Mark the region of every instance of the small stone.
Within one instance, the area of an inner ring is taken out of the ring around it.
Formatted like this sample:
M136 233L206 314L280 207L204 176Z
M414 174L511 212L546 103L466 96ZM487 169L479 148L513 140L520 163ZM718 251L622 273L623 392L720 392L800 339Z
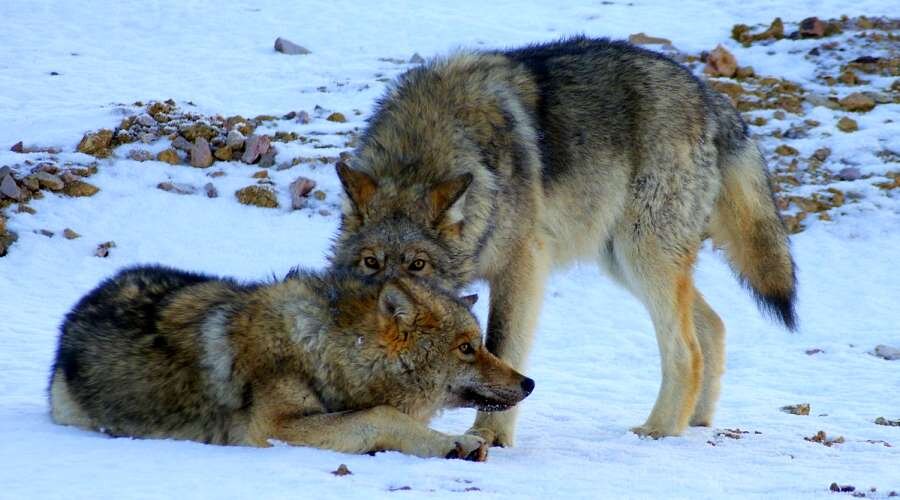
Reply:
M240 131L236 129L231 129L228 133L225 141L226 145L233 150L238 150L242 148L246 139Z
M177 165L181 163L181 159L177 152L174 148L169 148L164 150L157 154L157 160L167 163L171 165Z
M632 34L628 36L628 42L635 45L672 45L671 41L665 38L654 37L647 35L643 32Z
M63 191L66 195L74 197L79 197L92 196L97 193L100 189L93 185L82 181L76 181L69 184L67 184Z
M859 179L861 175L860 169L856 167L847 167L840 170L835 176L840 180L847 181L851 181Z
M311 119L311 118L308 112L304 111L301 111L297 113L297 115L296 122L302 124L306 124L310 123Z
M858 130L858 125L856 121L850 118L846 117L842 117L837 123L837 128L843 132L848 133L854 132Z
M252 178L261 179L270 177L269 176L269 174L267 170L259 170L252 175Z
M882 358L886 360L900 360L900 349L893 347L885 345L877 345L874 351L874 355Z
M889 426L900 426L900 419L895 420L887 419L883 417L879 417L874 420L874 423L878 425Z
M166 182L162 182L157 185L157 188L165 191L170 192L177 194L187 195L192 194L196 192L196 188L188 184L180 183Z
M189 126L180 129L181 136L182 134L186 140L195 143L197 138L202 137L208 141L213 139L218 135L218 131L208 124L201 122L196 122Z
M773 113L773 118L779 120L783 120L786 118L786 114L782 111L778 110Z
M77 151L97 157L102 158L108 157L111 153L110 146L113 136L113 131L106 129L102 129L95 133L89 133L84 135L77 147Z
M142 113L136 117L137 123L145 127L155 127L158 123L156 119L150 115L146 113Z
M189 152L193 146L193 144L182 136L178 135L172 142L172 146L173 148L187 152Z
M799 154L798 150L786 144L783 144L775 148L775 153L781 156L795 156Z
M809 356L816 355L814 354L824 353L824 350L823 350L819 348L811 348L813 349L809 349L805 350L805 354Z
M54 232L46 229L41 229L39 230L35 230L35 233L38 234L51 238L54 236Z
M846 85L858 85L860 82L860 80L856 74L856 73L849 69L847 69L841 73L838 77L838 81Z
M24 151L24 146L22 141L19 141L10 148L10 151L18 153L23 153Z
M267 208L276 208L279 206L276 194L273 189L267 186L256 185L252 185L243 188L236 191L235 194L239 202L246 205L252 205Z
M868 97L878 104L888 104L893 103L893 98L890 94L883 92L868 91L864 91L863 94L864 96ZM900 81L898 78L895 82Z
M289 185L289 191L291 195L292 207L294 209L299 209L305 207L307 202L306 199L311 191L315 188L316 184L314 180L303 177L299 177Z
M219 170L207 174L209 177L214 178L225 176L227 174L223 171Z
M326 217L331 215L331 211L330 211L326 209L321 209L318 211L319 215L324 216Z
M73 230L69 228L64 228L63 233L64 238L71 240L81 237L81 235Z
M799 32L802 38L816 38L821 37L825 34L826 24L816 17L811 17L802 20L799 25Z
M755 76L755 69L751 66L744 66L742 67L738 67L735 74L735 78L741 79L750 78Z
M416 52L410 57L409 62L411 64L422 64L426 61L425 60L420 54Z
M275 40L274 49L279 52L289 55L305 55L311 53L311 51L302 46L283 38L279 37Z
M132 160L142 162L152 160L153 156L151 152L143 149L132 149L128 154L128 158Z
M21 203L19 203L16 208L17 213L25 213L33 215L37 213L37 211L33 208L25 204Z
M874 108L876 103L871 97L859 92L854 92L839 101L841 108L846 111L861 112L867 112Z
M349 469L346 464L340 464L336 470L331 472L333 475L338 476L342 476L351 475L352 473Z
M202 137L197 137L195 140L190 152L190 162L191 166L199 168L206 168L212 165L214 160L212 154L209 144L206 138Z
M245 151L241 158L244 163L251 164L255 162L263 155L267 152L270 146L270 138L266 135L259 135L253 134L245 141Z
M22 199L24 194L11 175L8 174L1 179L0 180L0 192L3 196L17 201Z
M218 196L218 190L211 182L204 185L204 189L206 194L208 198L217 198Z
M65 184L59 176L43 171L39 171L32 175L39 183L40 187L54 191L59 191L64 188Z
M270 147L268 151L260 157L258 165L264 168L272 167L275 163L275 159L277 151L274 147Z
M787 413L797 415L808 416L810 413L810 406L807 402L803 404L800 404L784 406L780 408L781 411Z
M339 112L332 112L326 119L326 120L338 123L342 123L346 122L346 118L345 115Z
M108 241L98 245L97 249L95 251L94 255L98 257L104 258L108 257L111 248L117 247L114 241Z
M324 201L326 198L326 193L321 190L317 190L313 192L313 196L316 200L320 201Z
M230 161L233 156L233 152L231 147L226 145L217 149L214 154L216 159L222 161Z

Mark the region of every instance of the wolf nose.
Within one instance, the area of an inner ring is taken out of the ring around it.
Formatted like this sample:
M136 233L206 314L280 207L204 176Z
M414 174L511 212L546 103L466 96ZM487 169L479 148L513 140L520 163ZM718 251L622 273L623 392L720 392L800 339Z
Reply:
M526 397L533 391L535 384L534 380L525 376L520 385L522 389Z

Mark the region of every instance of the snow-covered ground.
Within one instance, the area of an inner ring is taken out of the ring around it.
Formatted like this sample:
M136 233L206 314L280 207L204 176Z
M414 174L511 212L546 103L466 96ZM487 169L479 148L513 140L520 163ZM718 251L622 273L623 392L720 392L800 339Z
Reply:
M51 194L30 203L34 215L7 209L8 225L20 238L0 261L0 498L323 498L416 496L713 498L730 497L798 498L827 496L829 483L851 484L876 499L900 488L900 428L873 424L875 417L900 418L900 363L868 354L877 344L900 346L900 201L862 181L849 185L866 196L829 222L814 220L792 240L800 281L800 333L788 334L762 318L719 254L706 248L697 269L697 285L728 326L728 363L715 428L690 429L683 437L643 441L627 431L649 414L659 383L658 355L650 321L640 304L588 265L558 273L550 283L528 374L538 382L536 392L521 405L517 447L492 450L488 463L418 459L391 452L362 457L293 447L255 449L166 441L117 439L51 424L44 391L61 318L81 295L121 266L148 261L255 280L297 265L321 266L337 223L338 184L329 165L302 165L272 173L283 206L290 206L285 186L299 174L315 179L328 197L304 210L254 208L238 204L232 194L258 169L235 163L215 167L227 175L214 179L221 197L183 196L155 189L165 180L201 186L211 180L202 169L120 159L100 160L99 173L87 179L102 189L93 197L71 198ZM683 52L697 53L723 43L758 73L790 78L815 88L815 67L790 53L796 46L808 51L813 44L786 40L744 49L728 37L733 23L768 24L775 15L792 22L810 16L897 15L893 2L866 0L849 5L836 1L650 2L416 2L276 1L234 2L124 1L44 2L0 1L0 166L42 157L9 152L15 142L62 148L59 161L85 162L89 157L73 151L84 131L116 126L135 101L173 98L181 107L208 114L255 116L321 108L343 112L350 121L338 125L319 118L293 129L331 134L361 127L386 79L410 67L390 60L407 60L415 52L427 57L458 47L505 47L572 34L621 37L638 32L669 38ZM805 157L824 144L866 174L898 169L873 157L875 150L900 151L900 105L886 103L862 118L857 135L828 134L794 144ZM474 412L462 410L444 413L433 425L446 432L463 432L471 422ZM285 56L271 50L275 37L284 36L312 50L308 56ZM296 155L336 155L345 145L332 141L334 149L279 149L279 162ZM803 440L821 430L846 442L829 447ZM829 128L840 113L821 107L808 113ZM783 414L781 405L810 403L810 416ZM96 245L112 239L117 245L104 260L93 255ZM354 473L341 478L329 474L342 462ZM83 235L73 241L58 236L68 227ZM57 233L52 239L34 232L42 228ZM484 320L486 299L475 307ZM779 143L765 138L767 152Z

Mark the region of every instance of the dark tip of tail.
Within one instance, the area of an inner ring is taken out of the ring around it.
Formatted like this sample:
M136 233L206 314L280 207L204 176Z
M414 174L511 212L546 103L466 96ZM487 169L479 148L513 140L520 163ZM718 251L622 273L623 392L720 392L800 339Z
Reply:
M796 296L793 290L789 294L763 295L754 290L753 293L759 307L766 315L780 322L791 332L795 332L798 327L798 320L795 308Z

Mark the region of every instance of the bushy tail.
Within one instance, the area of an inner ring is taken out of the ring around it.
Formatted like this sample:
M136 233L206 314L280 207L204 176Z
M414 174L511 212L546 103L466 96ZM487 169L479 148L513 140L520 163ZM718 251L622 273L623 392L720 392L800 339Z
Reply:
M722 186L710 224L710 233L716 245L724 248L741 281L752 291L761 309L781 322L792 332L798 327L795 309L796 289L795 265L790 253L787 232L775 205L763 158L755 145L749 140L744 140L740 147L725 154L721 160Z

